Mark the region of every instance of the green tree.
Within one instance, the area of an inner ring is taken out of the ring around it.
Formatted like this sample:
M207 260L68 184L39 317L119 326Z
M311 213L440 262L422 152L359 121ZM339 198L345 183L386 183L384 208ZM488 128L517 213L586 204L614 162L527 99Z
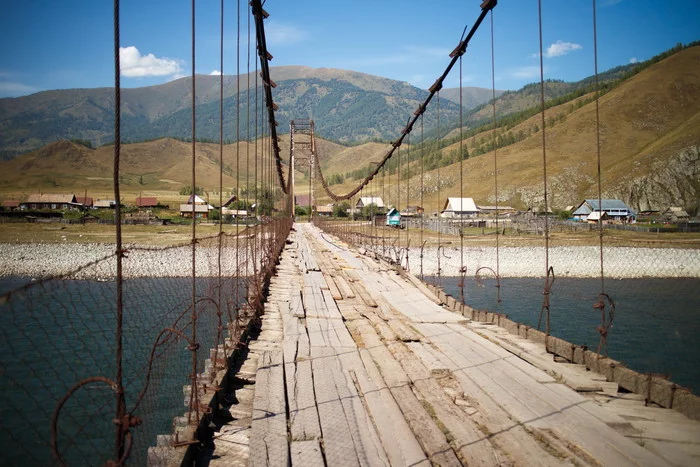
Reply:
M273 210L274 206L274 195L270 190L264 189L259 193L260 198L257 204L256 210L259 215L263 215L268 216L272 215Z
M185 185L179 192L180 195L189 195L193 194L191 185ZM194 193L199 196L203 195L204 191L202 187L197 186L195 189Z
M365 218L370 219L376 215L379 211L379 210L378 206L374 203L370 203L370 204L363 207L362 210L362 216Z
M336 204L333 208L333 216L336 217L348 217L348 210L350 206L348 202L343 201L342 203Z

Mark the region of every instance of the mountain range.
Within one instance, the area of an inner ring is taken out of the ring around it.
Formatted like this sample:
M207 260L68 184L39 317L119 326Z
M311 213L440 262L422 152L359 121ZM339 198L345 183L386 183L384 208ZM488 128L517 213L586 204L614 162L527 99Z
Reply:
M445 196L469 196L482 205L507 204L520 208L543 205L542 145L545 141L550 205L560 209L597 195L597 159L600 152L602 196L622 199L637 210L662 209L675 204L697 213L700 193L700 49L698 44L674 49L646 63L622 66L599 75L600 89L598 101L590 78L576 83L544 82L547 111L539 114L540 85L529 85L518 91L503 92L495 102L498 116L497 129L493 131L491 90L475 90L474 107L466 112L462 141L454 124L458 111L458 90L441 91L441 133L449 134L438 143L427 139L424 152L415 136L402 157L402 200L409 189L412 200L423 198L427 210L439 210ZM277 84L273 94L280 108L276 115L282 133L289 118L312 117L316 122L318 150L326 179L334 178L333 191L343 194L356 186L360 177L387 152L387 143L398 135L404 123L427 92L396 81L340 70L280 67L273 76ZM110 190L111 182L112 146L99 146L109 139L110 89L51 91L20 98L0 100L0 133L6 154L36 145L41 148L0 163L0 191L17 199L35 190L56 191ZM189 183L191 144L177 139L188 135L190 105L188 80L179 80L159 86L128 90L122 113L133 122L143 121L140 138L127 134L126 138L147 140L146 131L156 131L154 140L122 145L122 189L137 192L175 191ZM257 155L263 149L252 139L224 145L223 174L224 187L245 186L263 162ZM208 114L218 142L219 77L198 77L198 135L203 135ZM197 179L208 191L219 185L219 145L202 141L197 144ZM225 102L246 102L243 97L254 77L244 76L237 86L235 78L225 77ZM61 139L45 145L36 133L40 128L48 134L52 124L57 136L94 141L95 149ZM393 176L386 176L387 204L394 204L398 195ZM179 128L184 132L165 139L156 130ZM279 137L283 156L289 154L289 137ZM318 204L331 200L318 190L316 194ZM425 169L424 186L418 178L422 161ZM75 134L65 134L68 121L77 129ZM248 138L246 125L239 125L239 134ZM304 186L308 181L301 172L296 179ZM498 194L494 188L494 173L498 174ZM497 173L492 153L497 147ZM461 168L465 184L459 186ZM395 161L390 173L396 173Z
M276 117L282 133L293 118L317 118L317 135L346 144L356 144L372 140L390 140L402 129L405 116L411 114L426 97L428 92L402 82L346 70L292 66L271 68L271 74L277 86L274 90L275 103L281 108ZM89 141L93 147L111 143L114 132L114 88L49 90L22 97L0 99L0 156L7 159L62 139ZM124 142L146 141L163 137L191 138L192 93L191 78L182 78L161 85L121 90L121 135ZM249 102L254 103L262 98L261 81L253 72L244 76L223 76L224 139L229 142L254 139L261 131L255 117L246 111ZM198 75L196 79L196 137L200 140L218 141L221 86L220 76ZM491 100L492 91L480 88L463 88L463 106L468 110ZM445 89L441 114L443 121L454 120L458 114L459 90ZM426 114L425 126L429 130L435 126L436 117Z

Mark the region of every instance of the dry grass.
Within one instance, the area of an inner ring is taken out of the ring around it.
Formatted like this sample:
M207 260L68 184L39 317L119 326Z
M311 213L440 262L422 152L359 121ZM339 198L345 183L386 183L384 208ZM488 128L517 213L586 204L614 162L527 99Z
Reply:
M51 223L1 223L0 228L0 243L115 243L115 227L111 225L90 224L86 225ZM193 227L182 225L157 226L123 225L122 230L123 243L156 246L166 246L177 245L190 242ZM218 234L220 227L216 224L198 224L196 230L197 238L207 237ZM224 233L236 233L237 226L233 225L224 225Z
M462 241L459 236L440 234L432 231L415 228L400 230L394 228L384 227L373 228L366 223L352 222L348 225L351 230L368 236L378 243L399 248L409 245L413 249L417 249L425 241L425 248L435 248L439 245L450 247L461 247ZM603 246L647 248L670 248L693 249L700 248L700 233L651 233L614 230L605 230L603 236ZM574 232L568 233L550 232L549 239L549 247L568 246L600 246L600 237L597 231L590 232ZM545 247L545 236L506 230L506 235L498 235L498 247ZM480 229L465 229L464 247L496 247L496 232L488 229L482 234Z

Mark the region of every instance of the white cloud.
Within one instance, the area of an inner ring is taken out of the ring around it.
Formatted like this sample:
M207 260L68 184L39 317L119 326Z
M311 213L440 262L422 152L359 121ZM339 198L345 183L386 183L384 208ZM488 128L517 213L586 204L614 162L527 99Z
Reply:
M569 42L558 40L553 44L549 46L544 54L545 57L550 58L564 55L576 50L582 49L581 45Z
M265 30L266 41L267 45L289 45L303 41L307 36L306 32L294 26L283 24L277 21L270 21L266 23Z
M138 49L134 46L120 47L120 59L121 75L128 77L136 77L159 76L176 75L182 73L182 60L163 58L158 58L152 54L142 55Z
M221 74L221 72L217 70L214 70L208 74L211 76L220 76Z
M632 57L631 59L630 57L629 63L632 64L638 63L638 59L636 57Z

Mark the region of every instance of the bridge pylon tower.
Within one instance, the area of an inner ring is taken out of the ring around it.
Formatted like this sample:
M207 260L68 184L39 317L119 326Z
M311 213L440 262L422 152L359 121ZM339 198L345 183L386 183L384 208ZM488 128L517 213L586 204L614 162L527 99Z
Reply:
M308 195L309 222L313 217L314 206L315 207L313 198L314 190L313 182L316 168L316 150L314 132L314 121L310 119L294 119L290 121L290 159L292 167L291 178L292 215L297 205L296 196L295 173L297 169L308 168L309 178L309 197Z

